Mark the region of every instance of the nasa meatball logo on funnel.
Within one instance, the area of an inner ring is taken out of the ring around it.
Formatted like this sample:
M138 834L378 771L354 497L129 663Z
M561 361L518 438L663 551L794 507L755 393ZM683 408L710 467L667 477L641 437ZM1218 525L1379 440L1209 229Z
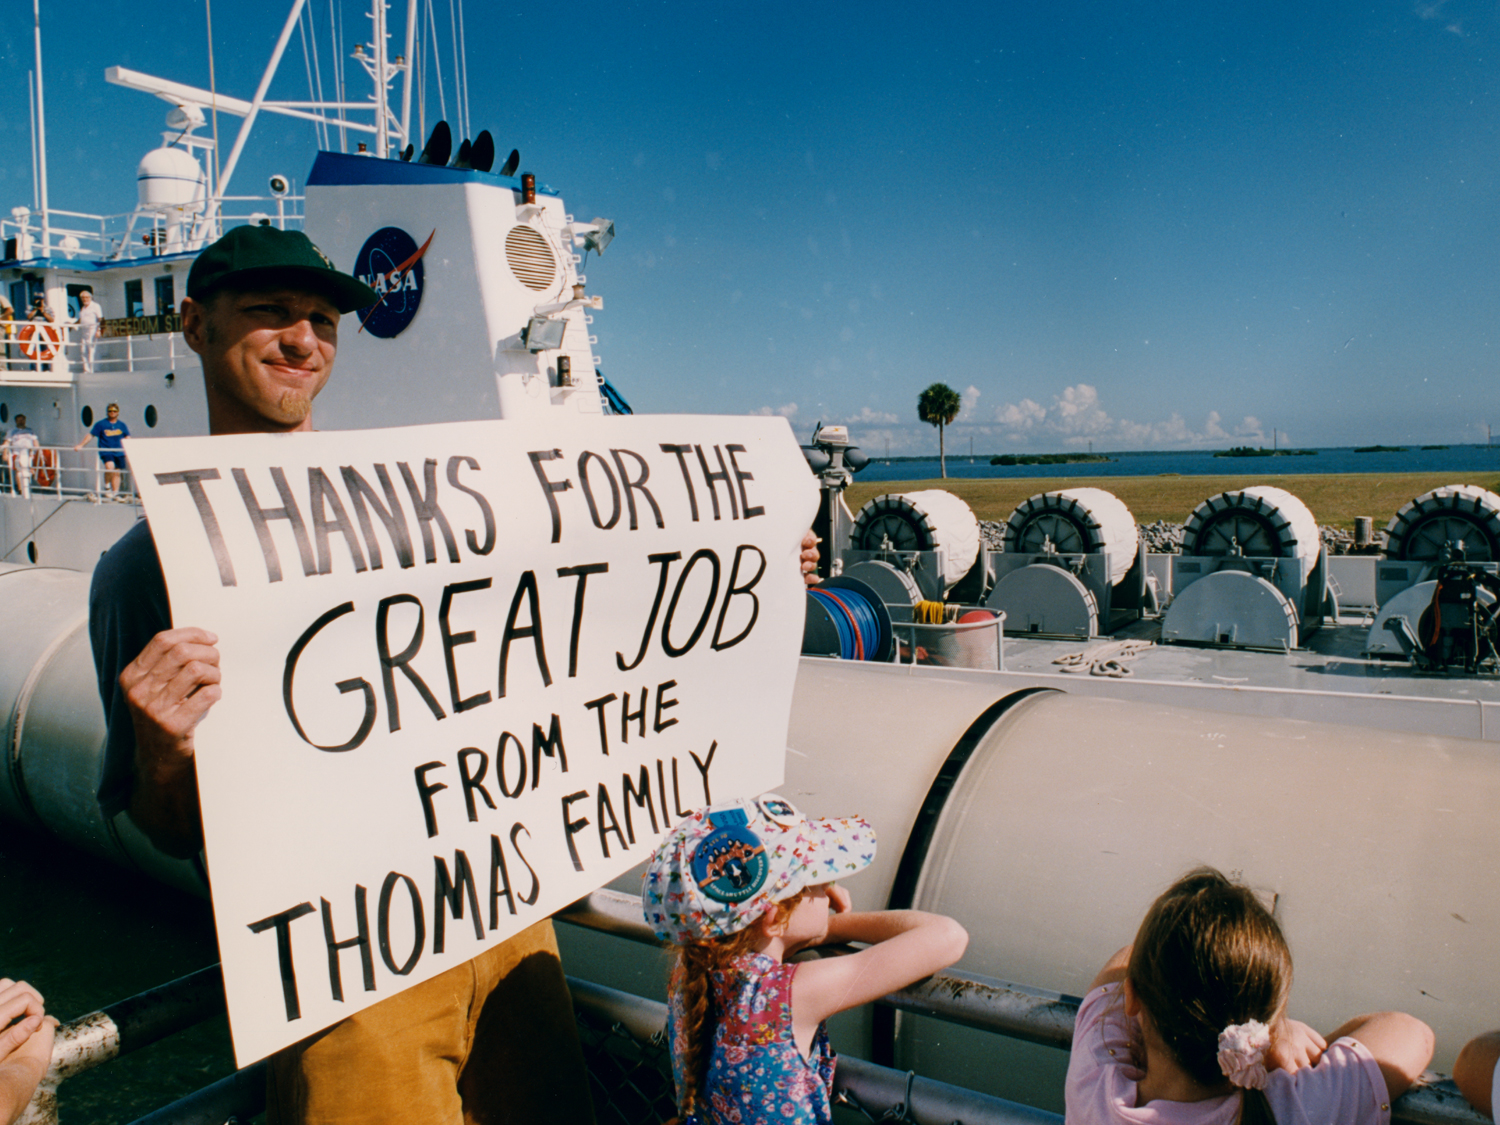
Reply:
M353 274L381 295L378 302L358 312L362 330L386 340L396 337L410 325L420 306L424 289L425 271L422 259L435 235L435 229L419 248L411 234L398 227L385 227L373 233L365 242L356 259Z

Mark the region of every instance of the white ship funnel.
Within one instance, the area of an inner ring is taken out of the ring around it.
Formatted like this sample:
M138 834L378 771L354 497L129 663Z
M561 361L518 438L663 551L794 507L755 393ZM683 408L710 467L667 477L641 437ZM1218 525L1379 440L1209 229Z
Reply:
M343 427L377 426L525 415L555 407L593 414L602 410L589 321L603 301L585 296L573 246L608 226L606 219L576 226L558 197L521 180L474 169L322 152L307 179L308 235L339 267L358 275L383 295L380 303L341 321L339 364L344 371L381 372L413 378L334 378L319 400L319 421Z

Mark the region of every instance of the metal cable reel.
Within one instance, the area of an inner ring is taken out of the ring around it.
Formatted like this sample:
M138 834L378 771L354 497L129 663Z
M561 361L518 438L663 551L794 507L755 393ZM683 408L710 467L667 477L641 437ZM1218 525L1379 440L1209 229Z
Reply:
M1034 555L1054 552L1064 554L1109 555L1109 583L1117 586L1135 562L1139 540L1139 529L1133 516L1123 502L1107 491L1095 488L1076 488L1035 495L1016 508L1008 519L1005 531L1005 552L1011 554Z
M1137 567L1140 544L1139 528L1127 507L1116 496L1097 488L1077 488L1036 494L1018 506L1009 517L1005 530L1005 551L996 560L1001 574L985 604L1006 614L1007 632L1085 638L1096 636L1118 608L1139 608L1141 590L1125 591L1125 578ZM1143 570L1133 572L1143 581Z
M974 567L980 546L978 521L965 501L943 490L926 490L917 492L881 495L866 503L855 516L850 541L852 552L887 553L892 551L906 553L934 552L932 567L917 566L914 575L930 599L939 600Z
M1236 555L1260 558L1315 558L1322 547L1316 519L1298 497L1282 489L1269 486L1252 486L1239 491L1227 491L1209 498L1197 506L1184 525L1182 555L1217 557Z
M1174 598L1162 621L1163 641L1283 650L1299 646L1321 624L1331 605L1320 531L1313 515L1297 496L1274 486L1259 485L1214 495L1198 505L1184 524L1182 553L1173 559Z
M1475 485L1449 485L1432 490L1408 502L1396 514L1387 527L1386 556L1391 559L1418 562L1445 562L1445 555L1460 551L1465 562L1500 562L1500 495Z

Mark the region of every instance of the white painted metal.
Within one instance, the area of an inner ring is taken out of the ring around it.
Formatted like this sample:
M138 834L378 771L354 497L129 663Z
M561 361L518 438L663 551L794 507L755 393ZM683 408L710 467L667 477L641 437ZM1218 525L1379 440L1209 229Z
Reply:
M243 120L227 161L219 174L215 188L215 195L210 204L209 217L213 218L217 214L240 157L290 37L295 27L305 0L293 0L292 8L280 34L269 61Z
M0 815L9 823L48 829L77 846L202 894L202 884L187 863L169 859L151 847L124 816L106 822L96 798L105 728L86 628L88 576L73 570L7 566L0 568L0 613L7 638L6 660L0 662L0 714L6 717L3 767L0 771Z
M141 208L166 211L177 208L203 204L205 176L201 165L190 153L182 149L164 146L147 152L139 162L137 171L138 203Z
M1162 624L1162 638L1167 641L1232 645L1285 651L1299 645L1299 620L1297 610L1282 592L1264 578L1239 570L1221 570L1203 577L1180 590L1165 613Z
M1458 1045L1493 1023L1500 1006L1500 974L1489 965L1500 931L1500 909L1489 878L1500 782L1492 748L1475 742L1399 736L1348 726L1268 720L1225 724L1222 715L1052 695L1031 699L1012 712L974 754L938 824L916 905L955 914L970 925L970 962L1040 986L1080 994L1099 965L1132 935L1146 906L1178 873L1208 862L1274 895L1298 965L1292 1011L1315 1026L1332 1027L1363 1010L1391 1008L1413 1012L1435 1028L1439 1044L1438 1069L1449 1069Z
M153 94L174 105L193 105L213 108L219 112L244 117L251 112L252 102L116 66L105 69L105 78L109 83ZM344 118L330 119L324 113L312 111L293 103L262 101L259 111L338 126L364 133L375 133L373 125ZM368 110L368 103L348 102L318 103L323 110Z
M1365 651L1372 654L1403 655L1404 651L1395 634L1391 633L1387 627L1387 622L1399 617L1406 618L1413 638L1419 636L1421 614L1430 606L1437 584L1435 580L1428 580L1416 584L1402 591L1380 608L1369 631Z
M36 119L38 154L39 198L43 253L50 253L51 243L46 145L45 110L39 6L39 0L33 0L36 71Z
M883 560L871 559L856 562L844 568L843 576L859 580L870 586L888 607L910 607L922 600L922 594L916 582L904 571Z
M987 606L1005 613L1007 634L1038 634L1086 639L1099 635L1099 606L1094 594L1072 573L1056 565L1037 563L1005 573L985 600Z

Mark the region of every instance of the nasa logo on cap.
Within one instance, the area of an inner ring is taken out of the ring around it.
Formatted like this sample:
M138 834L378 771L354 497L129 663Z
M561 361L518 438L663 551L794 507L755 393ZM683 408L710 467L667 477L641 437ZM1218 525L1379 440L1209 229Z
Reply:
M761 814L766 820L783 828L797 828L803 821L803 815L789 802L773 793L756 798L755 802Z
M366 240L355 261L353 274L380 294L380 300L374 305L359 311L361 330L384 339L394 338L410 325L420 306L424 290L425 272L423 257L432 240L432 236L419 248L413 237L401 228L392 226L379 229Z
M769 866L764 847L758 836L746 826L736 824L718 828L698 845L691 859L691 869L694 880L705 895L719 902L734 903L750 898L765 884L769 873Z

